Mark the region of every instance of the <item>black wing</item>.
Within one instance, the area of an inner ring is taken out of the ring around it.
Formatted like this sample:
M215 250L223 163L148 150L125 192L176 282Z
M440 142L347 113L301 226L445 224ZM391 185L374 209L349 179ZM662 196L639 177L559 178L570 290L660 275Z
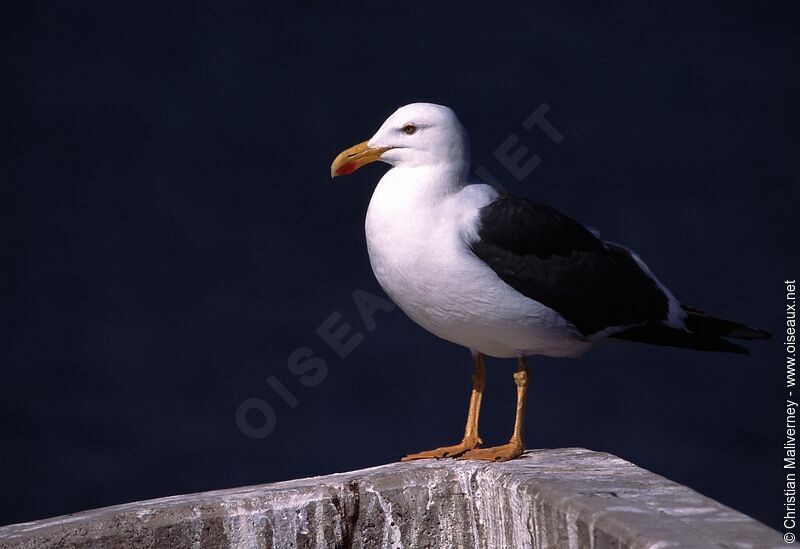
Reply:
M527 199L505 196L480 209L478 237L471 245L473 253L491 267L502 280L522 294L558 312L586 337L609 327L638 325L648 323L661 324L668 316L668 298L653 278L645 273L627 249L600 240L582 225L548 206Z

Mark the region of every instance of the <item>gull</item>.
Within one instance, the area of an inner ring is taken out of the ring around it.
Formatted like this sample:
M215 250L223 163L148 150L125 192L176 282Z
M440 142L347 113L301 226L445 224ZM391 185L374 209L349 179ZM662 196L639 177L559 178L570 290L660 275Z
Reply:
M504 194L490 185L470 180L470 147L467 133L450 107L416 102L396 110L370 139L342 151L331 164L331 177L347 175L376 160L391 166L376 186L366 213L365 230L370 263L377 280L386 293L412 320L438 337L470 349L474 364L471 393L464 436L457 444L405 456L403 460L452 457L503 462L520 456L524 449L524 422L529 373L526 357L540 355L555 357L579 357L607 337L691 349L749 354L746 349L724 338L768 339L768 332L712 316L678 301L631 249L600 239L596 233L549 206L528 199ZM515 380L517 404L512 434L507 444L483 449L479 431L479 417L486 377L485 356L516 359Z

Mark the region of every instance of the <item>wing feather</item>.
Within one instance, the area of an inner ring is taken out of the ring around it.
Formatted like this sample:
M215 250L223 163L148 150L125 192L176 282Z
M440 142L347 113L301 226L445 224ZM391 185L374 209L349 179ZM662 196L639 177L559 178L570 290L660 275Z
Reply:
M587 337L608 328L662 323L668 315L668 298L649 274L644 272L626 248L602 241L582 225L554 209L531 200L505 195L480 209L477 239L470 245L474 254L488 265L503 281L522 294L555 310Z

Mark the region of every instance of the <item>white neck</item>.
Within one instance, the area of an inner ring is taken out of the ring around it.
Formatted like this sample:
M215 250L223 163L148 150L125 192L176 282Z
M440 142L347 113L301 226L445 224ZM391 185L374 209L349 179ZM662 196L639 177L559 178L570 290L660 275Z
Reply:
M468 182L469 165L449 164L442 164L430 166L404 167L394 167L388 171L380 181L375 190L376 196L379 190L389 195L398 196L414 197L415 201L427 201L430 205L462 189Z

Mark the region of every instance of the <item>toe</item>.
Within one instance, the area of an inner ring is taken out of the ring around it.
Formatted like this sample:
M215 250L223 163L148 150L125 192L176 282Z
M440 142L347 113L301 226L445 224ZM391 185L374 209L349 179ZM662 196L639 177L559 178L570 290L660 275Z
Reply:
M432 450L407 455L400 460L404 462L423 459L431 459L454 458L460 456L466 452L471 450L480 444L480 439L476 440L463 441L459 444L451 446L443 447Z
M502 446L472 450L465 453L458 458L462 460L502 461L507 461L519 457L522 453L522 448L515 444L508 444Z

